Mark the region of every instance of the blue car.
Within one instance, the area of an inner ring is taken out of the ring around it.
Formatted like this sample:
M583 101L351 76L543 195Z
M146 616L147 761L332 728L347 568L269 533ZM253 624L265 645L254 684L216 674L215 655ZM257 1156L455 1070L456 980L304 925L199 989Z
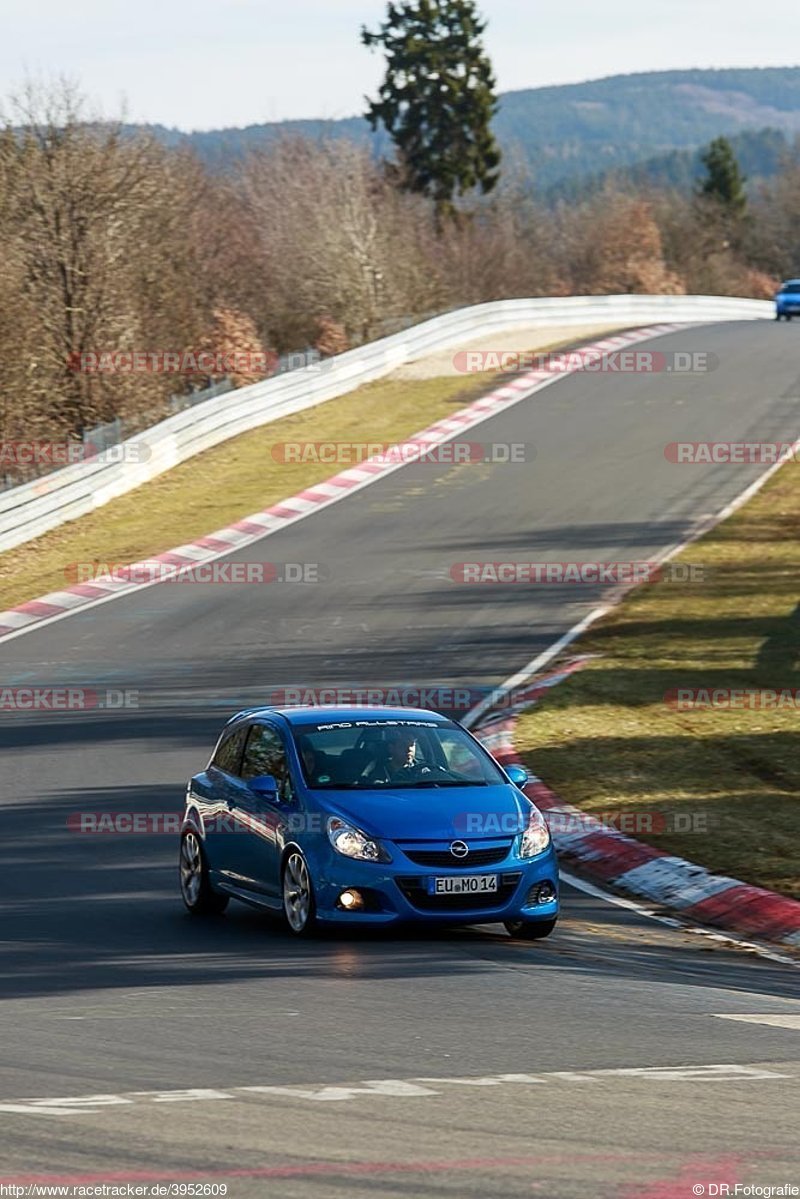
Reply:
M328 925L377 926L403 922L460 924L502 922L511 935L526 939L545 938L555 927L559 907L556 857L544 817L520 790L528 778L523 767L502 768L467 730L441 714L422 710L378 708L263 708L241 711L226 724L207 768L189 781L181 833L179 873L182 899L192 915L222 913L231 897L283 916L292 933L301 936Z
M800 315L800 279L794 279L784 282L775 297L776 309L776 320L785 319L790 322L793 315Z

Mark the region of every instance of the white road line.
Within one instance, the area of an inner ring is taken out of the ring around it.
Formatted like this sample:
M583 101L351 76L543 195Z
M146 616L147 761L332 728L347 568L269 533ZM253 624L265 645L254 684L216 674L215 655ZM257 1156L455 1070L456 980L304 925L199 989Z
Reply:
M800 968L800 961L759 944L701 926L687 923L676 917L664 915L641 903L609 892L560 868L559 873L561 881L579 891L646 918L654 920L669 927L718 942L722 946L728 945L782 965Z
M757 1065L711 1064L616 1068L581 1071L550 1071L537 1074L503 1073L493 1075L452 1077L418 1077L403 1079L375 1079L335 1084L255 1085L220 1088L198 1088L14 1100L0 1103L0 1113L54 1116L94 1114L108 1107L132 1107L155 1103L214 1102L246 1097L285 1104L287 1098L317 1102L338 1102L381 1097L396 1099L435 1097L445 1093L452 1085L476 1088L566 1083L570 1086L622 1080L657 1082L771 1081L798 1077Z
M800 1014L729 1014L713 1013L715 1018L776 1027L800 1031Z

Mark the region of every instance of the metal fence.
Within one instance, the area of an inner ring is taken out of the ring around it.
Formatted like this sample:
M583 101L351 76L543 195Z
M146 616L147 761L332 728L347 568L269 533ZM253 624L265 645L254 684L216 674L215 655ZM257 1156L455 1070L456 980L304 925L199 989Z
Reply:
M0 493L0 553L106 504L206 449L283 416L310 408L388 374L402 364L429 353L457 347L487 334L506 332L524 326L641 325L656 322L708 323L721 321L773 318L774 308L771 302L726 297L625 295L498 301L451 312L341 355L278 374L261 382L230 391L222 405L213 397L195 398L193 403L133 437L109 445L107 451Z
M75 458L88 458L106 452L137 434L152 427L165 418L234 390L233 381L226 377L207 387L173 395L161 406L140 414L134 419L120 418L85 429L80 440L74 440ZM0 492L14 488L32 480L48 475L58 468L42 460L24 466L17 465L14 473L7 471L0 478ZM276 359L270 378L323 361L321 354L311 346L303 350L290 352Z

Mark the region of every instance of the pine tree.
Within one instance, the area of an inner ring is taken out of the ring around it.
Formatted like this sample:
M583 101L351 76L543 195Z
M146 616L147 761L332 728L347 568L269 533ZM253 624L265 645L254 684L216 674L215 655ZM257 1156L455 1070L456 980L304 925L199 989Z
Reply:
M706 177L699 184L699 195L717 203L728 216L739 218L744 216L747 208L747 199L744 187L746 180L742 174L735 154L729 140L724 137L718 137L711 142L701 155L701 160L707 172Z
M388 62L378 101L369 101L367 117L374 131L381 122L395 143L397 153L396 178L403 189L433 198L439 218L456 213L454 199L479 186L484 195L494 188L498 180L501 154L490 128L497 106L492 66L480 40L486 27L479 15L474 0L403 0L388 4L387 18L376 34L362 28L362 43L371 48L382 46Z

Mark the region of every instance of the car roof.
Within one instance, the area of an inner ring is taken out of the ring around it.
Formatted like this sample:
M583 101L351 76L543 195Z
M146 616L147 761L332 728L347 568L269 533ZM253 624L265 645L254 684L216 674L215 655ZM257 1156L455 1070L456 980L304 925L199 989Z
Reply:
M800 284L800 278L791 278L785 280L781 283L781 287L785 287L789 284Z
M228 723L247 717L251 719L261 717L279 716L292 726L316 723L326 723L333 720L340 721L406 721L424 718L426 722L443 723L450 723L449 718L439 713L425 709L372 706L349 707L334 705L320 705L318 706L269 706L249 708L237 713Z

